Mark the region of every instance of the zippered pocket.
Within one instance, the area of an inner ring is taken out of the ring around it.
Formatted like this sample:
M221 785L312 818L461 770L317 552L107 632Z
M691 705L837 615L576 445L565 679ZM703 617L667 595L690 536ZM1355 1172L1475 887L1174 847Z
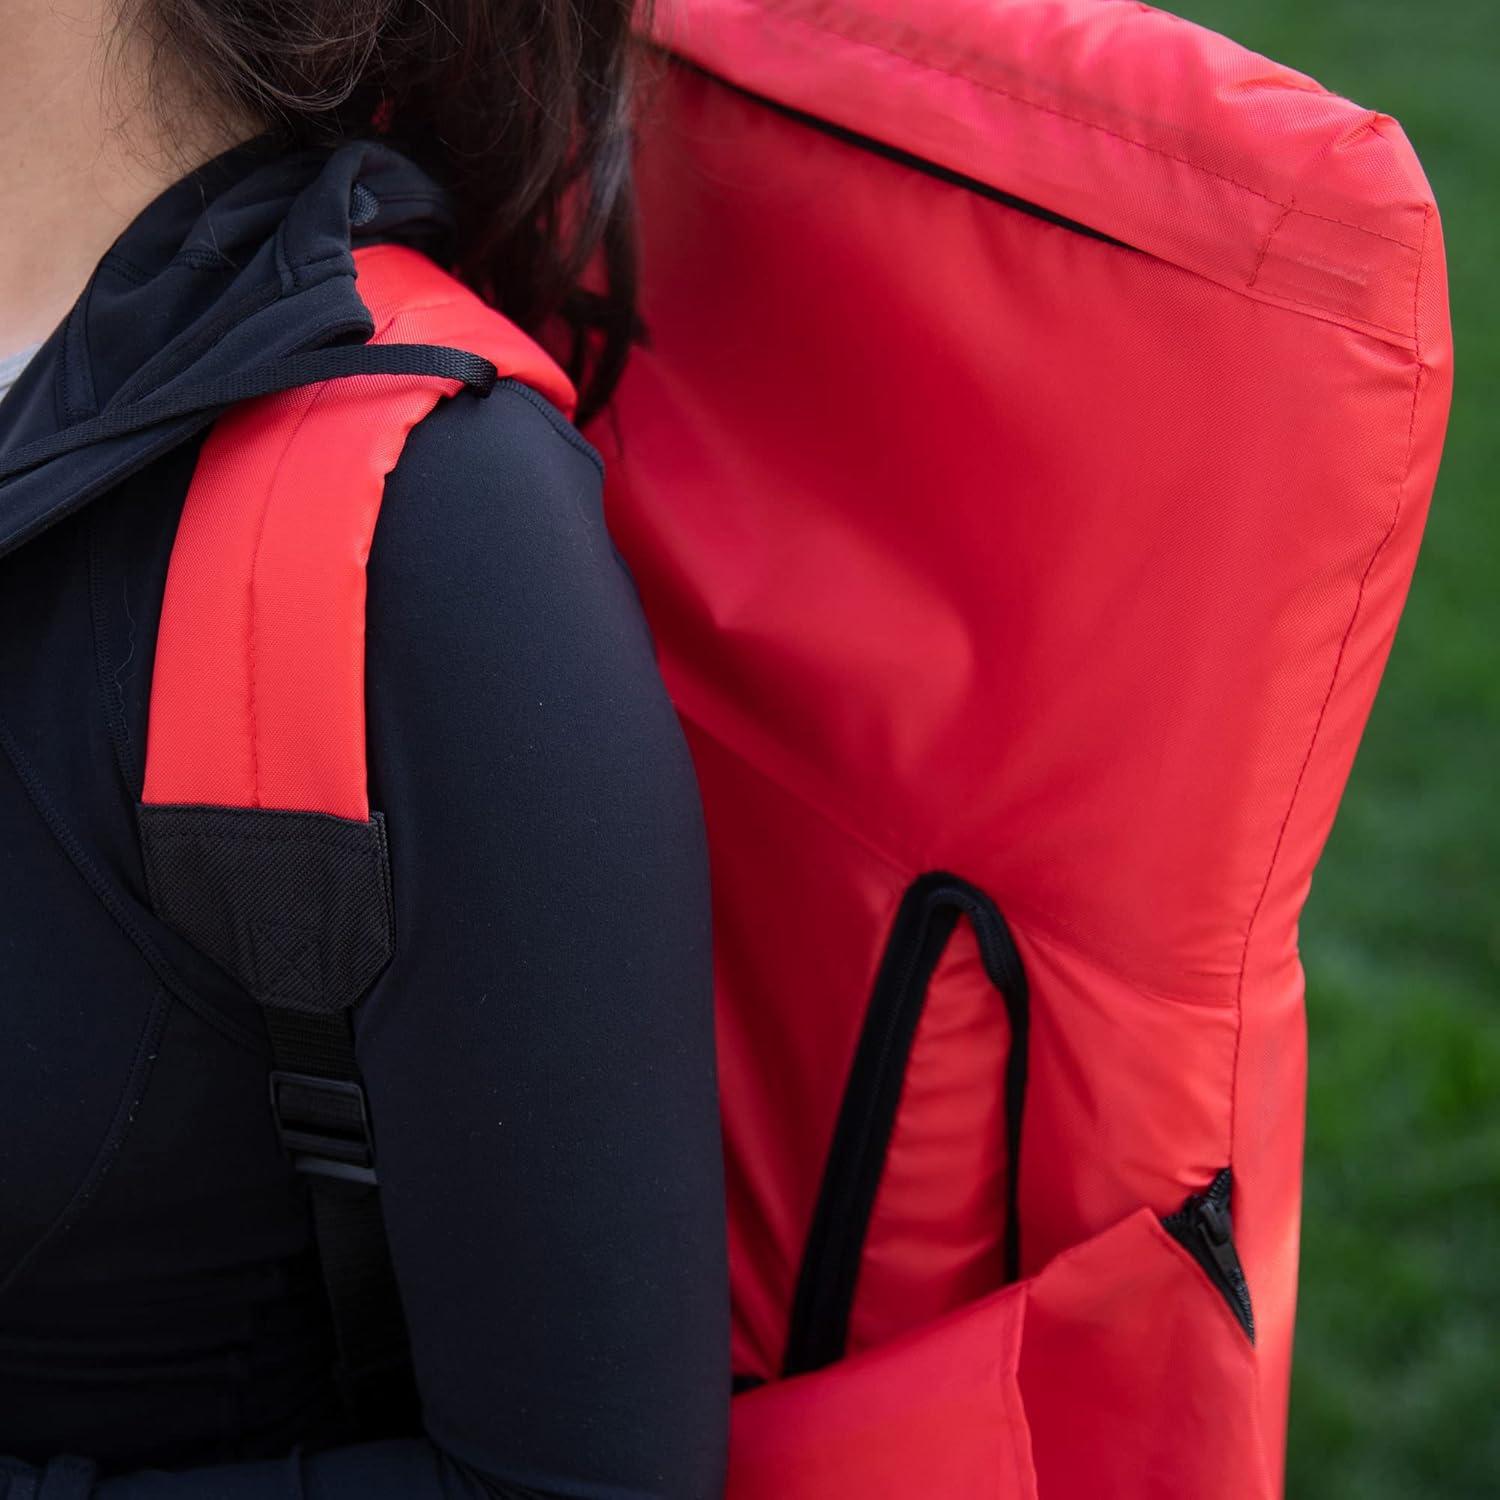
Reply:
M1214 1288L1152 1210L1142 1207L1101 1233L1058 1254L1028 1278L800 1378L772 1382L734 1401L727 1500L901 1500L930 1495L949 1500L1032 1500L1063 1495L1138 1500L1271 1500L1280 1492L1267 1467L1260 1424L1257 1357Z
M995 903L974 885L945 871L918 877L902 898L883 954L846 1085L804 1251L794 1299L783 1368L788 1376L820 1368L842 1357L849 1344L850 1318L872 1215L896 1124L912 1050L936 972L962 917L969 918L986 976L1007 1019L1010 1040L1002 1077L1006 1172L1002 1280L1013 1281L1019 1273L1018 1171L1026 1079L1029 1000L1025 973L1010 930Z
M1178 1212L1162 1217L1163 1226L1196 1260L1227 1303L1253 1346L1256 1337L1254 1317L1248 1285L1234 1242L1231 1213L1232 1171L1226 1167L1217 1173L1209 1187L1203 1193L1190 1196Z

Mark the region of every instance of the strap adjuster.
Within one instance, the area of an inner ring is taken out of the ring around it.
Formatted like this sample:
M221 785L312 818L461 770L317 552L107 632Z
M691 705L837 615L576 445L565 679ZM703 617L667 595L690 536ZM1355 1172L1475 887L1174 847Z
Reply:
M298 1172L372 1186L378 1181L374 1166L374 1148L365 1093L358 1082L277 1069L269 1074L270 1105L278 1136Z

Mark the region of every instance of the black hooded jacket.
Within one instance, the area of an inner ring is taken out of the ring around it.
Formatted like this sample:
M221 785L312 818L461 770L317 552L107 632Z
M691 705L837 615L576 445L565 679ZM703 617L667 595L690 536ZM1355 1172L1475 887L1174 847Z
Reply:
M350 241L399 240L442 257L450 232L441 192L391 148L359 143L288 158L256 143L222 157L158 198L108 252L76 306L0 407L0 1004L0 1495L11 1498L578 1496L714 1496L721 1487L729 1386L722 1185L714 1082L706 859L693 773L629 579L604 530L598 457L546 402L510 385L445 401L415 429L388 484L369 569L367 700L371 801L388 822L398 938L395 958L355 1013L358 1050L379 1136L382 1197L422 1398L422 1435L344 1442L305 1186L279 1147L266 1099L269 1053L262 1013L236 982L152 914L135 823L157 622L175 528L203 432L238 376L306 379L305 352L360 344L372 331L354 279ZM48 457L12 473L18 451L53 438Z

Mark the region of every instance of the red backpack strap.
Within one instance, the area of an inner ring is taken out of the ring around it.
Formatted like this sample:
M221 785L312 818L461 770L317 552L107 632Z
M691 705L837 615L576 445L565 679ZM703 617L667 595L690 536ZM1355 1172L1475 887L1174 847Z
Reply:
M263 1007L273 1058L271 1109L280 1140L306 1179L338 1346L338 1375L358 1431L374 1437L398 1430L417 1408L407 1335L379 1208L377 1162L349 1015L394 952L385 824L367 798L364 690L366 564L385 484L413 427L461 382L431 375L357 374L245 402L217 421L199 457L170 560L156 651L140 829L147 884L157 914L239 980ZM404 247L378 246L356 252L359 292L375 318L375 343L413 343L463 349L491 361L500 377L521 380L571 415L575 393L564 375L537 345L424 257Z
M365 567L388 473L394 468L410 430L460 384L455 380L397 376L349 376L247 402L220 418L202 450L179 526L164 597L151 698L144 803L303 810L365 821L369 815L365 753L364 674ZM375 319L374 343L422 342L462 348L491 360L501 377L523 381L571 417L576 395L566 376L536 343L420 253L398 245L379 245L356 251L358 291Z

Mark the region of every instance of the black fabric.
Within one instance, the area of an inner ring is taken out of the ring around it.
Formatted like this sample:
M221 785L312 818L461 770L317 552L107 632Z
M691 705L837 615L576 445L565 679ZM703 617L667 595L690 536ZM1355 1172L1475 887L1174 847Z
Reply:
M367 823L318 814L259 809L142 805L137 808L148 891L157 914L225 968L264 1006L325 1013L341 1011L356 1003L389 960L394 946L389 861L384 821L377 812Z
M305 352L368 341L373 331L372 318L355 291L351 248L356 216L362 239L398 239L446 261L452 252L452 221L441 191L384 143L358 142L337 150L279 154L269 138L234 149L181 181L145 210L103 257L87 289L4 398L0 426L0 470L28 445L52 439L109 409L173 398L185 388L259 369ZM206 423L207 414L195 412L122 437L75 448L0 482L0 557L183 446ZM378 204L370 216L356 187Z
M233 404L330 379L379 375L415 375L458 380L477 395L488 395L498 378L494 365L480 356L441 346L386 344L320 350L291 356L266 366L190 384L166 394L111 408L94 417L7 454L0 464L0 482L83 448L137 433L184 416L216 413Z
M421 1435L355 1440L343 1422L332 1326L312 1234L308 1179L280 1141L267 1090L275 1063L257 1002L237 976L153 911L137 812L160 598L195 447L173 423L69 452L0 484L0 1270L0 1495L45 1490L66 1500L323 1500L550 1495L612 1500L717 1495L722 1481L729 1384L722 1171L715 1100L706 854L691 762L660 681L634 591L603 526L597 457L545 401L502 381L485 401L461 393L418 425L389 481L369 572L367 710L372 799L387 829L396 951L349 1016L378 1156L379 1194L420 1385ZM441 251L450 234L442 194L384 145L280 159L259 145L225 159L157 202L105 257L87 294L0 407L0 459L115 405L369 337L348 254L356 184L377 203L362 233ZM306 1125L344 1129L343 1107Z
M398 1286L387 1247L378 1190L320 1177L310 1183L311 1203L326 1291L329 1295L339 1357L337 1377L354 1434L366 1440L420 1433L420 1397L415 1384Z

